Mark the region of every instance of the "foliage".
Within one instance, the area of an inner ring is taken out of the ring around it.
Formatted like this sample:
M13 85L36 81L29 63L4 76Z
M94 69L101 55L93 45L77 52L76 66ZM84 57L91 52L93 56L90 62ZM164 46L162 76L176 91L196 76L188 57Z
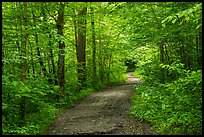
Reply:
M202 87L201 71L193 71L187 73L186 76L181 77L178 79L172 82L164 84L156 83L155 84L147 83L143 85L138 85L135 90L136 94L133 97L132 105L130 114L134 117L144 120L149 121L153 126L156 129L162 134L202 134L202 92L201 85Z
M28 83L26 87L20 86L19 86L21 82L19 83L15 81L11 83L8 81L2 84L3 86L3 91L9 90L13 92L7 96L3 93L2 99L3 97L2 109L3 113L2 118L3 133L6 135L33 135L42 133L53 121L55 117L56 116L62 112L63 108L67 108L73 105L78 101L82 99L94 91L94 89L88 88L83 90L78 93L69 94L64 100L57 101L57 94L58 96L57 92L60 89L56 86L52 86L48 85L42 81L39 80L29 84ZM15 111L19 106L18 101L21 96L25 96L27 97L26 106L26 119L26 123L23 127L19 127L17 123L18 123L18 115L19 115L17 111ZM8 77L4 76L3 77L3 81L5 81ZM7 100L9 95L9 97L13 100ZM22 92L17 92L20 91Z
M197 23L201 22L198 20L200 20L199 16L201 15L202 5L201 3L196 3L195 6L190 8L183 11L181 11L174 15L169 16L162 21L162 25L163 27L167 26L165 24L165 22L170 22L175 23L180 17L181 19L180 23L179 25L186 21L189 22L187 21L192 21L197 24ZM196 28L197 29L199 29L200 28L202 24L198 24ZM190 19L191 18L193 19Z
M202 54L202 11L202 3L196 2L154 2L150 3L136 2L98 2L92 3L56 2L52 3L44 2L12 2L14 3L2 2L2 120L3 134L41 134L57 115L64 109L68 108L86 96L99 89L103 88L112 83L123 82L128 80L124 73L130 70L135 71L134 75L145 79L146 85L137 86L138 96L133 97L133 109L132 114L142 119L146 119L152 122L159 127L160 131L169 133L169 129L173 128L172 133L174 134L186 132L190 134L200 134L201 114L200 110L201 96L201 82ZM82 85L80 79L79 54L83 56L82 62L85 62L83 71L85 76L84 86L80 89L78 88ZM80 53L76 48L78 43L85 45L85 53ZM79 13L83 7L87 7L87 14L79 16ZM163 103L163 109L172 115L169 117L161 111L157 111L154 109L161 109ZM124 65L127 60L135 63L131 68ZM83 42L79 41L78 37L83 27L83 38ZM184 112L184 108L188 105L192 111ZM83 24L77 24L83 20L86 25L85 29ZM153 119L165 115L161 120ZM144 106L151 107L148 111ZM160 101L160 105L155 103ZM145 109L147 113L142 113ZM148 106L151 101L152 105ZM141 100L140 104L137 100Z
M152 47L149 45L145 46L147 47L139 47L134 50L137 53L134 58L135 62L137 62L136 64L135 73L134 71L134 76L141 78L145 78L147 82L147 80L152 81L150 80L157 81L159 80L159 73L158 69L159 69L158 55L158 51L157 47Z
M137 22L130 25L130 31L135 32L134 35L128 35L131 37L130 42L131 44L140 45L132 49L132 58L137 62L134 74L136 76L145 79L145 83L142 85L136 85L135 94L132 99L131 114L134 118L150 122L157 131L162 134L202 134L202 81L201 70L202 66L201 59L201 52L202 48L201 43L201 14L202 16L201 7L202 3L187 3L183 2L179 3L155 3L144 4L140 3L131 3L126 5L143 17L145 12L149 18L136 18ZM134 16L128 14L128 18L135 20ZM145 7L142 9L138 8L139 5ZM150 27L148 30L146 26ZM161 14L162 9L164 12ZM158 8L160 12L157 12ZM135 26L141 26L140 28Z

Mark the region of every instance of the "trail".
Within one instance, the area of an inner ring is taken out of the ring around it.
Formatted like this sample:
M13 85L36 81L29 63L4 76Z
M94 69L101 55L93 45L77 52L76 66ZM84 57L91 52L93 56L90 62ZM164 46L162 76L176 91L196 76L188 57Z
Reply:
M140 79L133 77L133 72L128 72L128 81L121 85L114 85L100 91L95 92L88 96L86 98L79 102L73 107L64 111L61 115L57 117L52 125L48 129L43 135L100 135L104 134L109 135L155 135L156 133L152 130L150 125L148 123L140 122L135 119L133 119L128 116L128 112L131 104L131 96L134 94L133 89L135 84L143 82Z

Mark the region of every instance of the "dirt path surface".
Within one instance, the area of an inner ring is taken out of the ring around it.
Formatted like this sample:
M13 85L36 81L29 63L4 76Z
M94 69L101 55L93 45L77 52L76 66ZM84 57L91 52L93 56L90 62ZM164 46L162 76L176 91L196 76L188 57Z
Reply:
M143 82L140 79L134 78L132 72L128 72L128 82L122 85L116 85L94 93L88 96L73 107L64 111L61 115L56 118L53 124L49 127L47 131L44 135L99 135L103 134L110 135L155 135L156 133L152 130L150 125L146 123L142 123L133 119L128 116L128 113L131 102L131 97L133 93L134 84Z

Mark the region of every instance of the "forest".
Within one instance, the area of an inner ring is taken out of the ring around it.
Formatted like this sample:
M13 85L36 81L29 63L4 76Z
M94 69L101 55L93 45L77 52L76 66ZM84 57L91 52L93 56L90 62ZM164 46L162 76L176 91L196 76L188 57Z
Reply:
M63 110L73 106L77 102L96 91L105 88L109 85L117 83L124 83L127 79L126 72L134 72L134 76L146 80L143 84L133 86L135 94L131 98L131 106L129 114L133 119L150 122L154 129L163 134L173 135L177 134L198 135L202 134L202 2L2 2L2 135L38 135L43 133L44 131Z

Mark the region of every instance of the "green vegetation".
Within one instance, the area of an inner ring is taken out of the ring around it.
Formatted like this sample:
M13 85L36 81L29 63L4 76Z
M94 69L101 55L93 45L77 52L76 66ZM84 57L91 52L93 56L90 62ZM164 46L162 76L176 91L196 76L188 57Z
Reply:
M156 7L159 8L164 7L163 9L167 15L164 17L155 11L155 15L159 15L157 17L161 26L159 30L155 30L164 35L157 35L152 39L148 37L150 43L145 46L139 47L134 50L135 54L134 58L137 63L135 73L134 71L134 76L145 79L144 84L136 85L135 90L135 94L132 98L132 103L130 115L134 118L147 121L161 134L166 134L175 135L179 134L190 135L202 135L202 74L201 49L202 51L201 42L201 30L198 29L201 24L200 20L201 10L201 3L155 3L153 4L149 4L150 8ZM174 8L181 9L180 12ZM171 7L171 5L175 5L177 7ZM160 39L158 42L154 39ZM154 22L154 18L153 20L149 22ZM148 39L146 38L142 40Z
M202 100L201 95L202 97L201 86L202 86L201 71L193 71L185 74L186 76L181 77L175 81L163 84L155 82L156 83L147 82L144 84L136 86L136 93L132 99L133 99L131 111L131 115L141 120L149 121L153 126L156 129L162 134L202 134Z
M202 55L202 3L196 2L96 2L28 2L3 2L2 5L2 134L7 135L42 134L44 131L63 110L72 106L78 101L90 94L113 83L120 83L126 81L127 77L123 74L128 71L135 71L134 75L145 80L144 84L136 86L135 94L132 99L132 104L130 113L132 117L150 122L157 132L164 134L201 134L202 126Z
M30 135L39 134L43 133L46 128L51 124L56 116L62 112L66 108L72 107L76 102L82 99L91 93L95 91L94 90L93 88L87 88L78 92L70 92L72 91L68 89L64 89L67 91L66 94L67 95L64 99L58 100L57 96L58 96L57 92L59 88L58 86L51 86L50 87L48 83L43 83L43 81L33 81L32 85L28 83L27 82L26 86L21 84L21 80L20 82L17 81L9 82L7 76L3 76L3 81L5 81L5 83L1 83L4 85L2 90L5 91L10 91L14 94L9 94L9 103L6 102L6 101L2 103L2 109L3 133L6 134L21 134ZM19 113L20 112L16 111L19 107L18 101L20 97L26 96L25 118L25 122L22 127L18 125L19 121ZM2 97L3 99L8 96L3 95Z

